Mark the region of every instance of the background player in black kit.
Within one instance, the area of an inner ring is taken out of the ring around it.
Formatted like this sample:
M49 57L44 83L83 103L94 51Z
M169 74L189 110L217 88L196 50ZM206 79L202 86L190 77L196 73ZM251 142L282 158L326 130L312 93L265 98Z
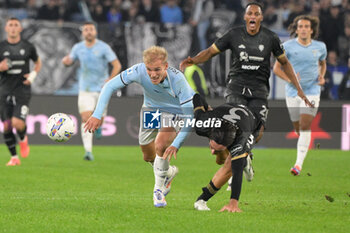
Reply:
M5 30L8 38L0 43L0 109L1 119L4 125L4 140L12 156L10 161L6 164L9 166L21 165L16 150L16 137L13 133L13 128L15 128L20 140L20 148L21 156L26 158L29 154L28 138L26 134L26 124L25 122L29 109L28 105L31 97L31 85L41 68L41 62L38 56L35 48L30 42L21 39L21 35L22 27L20 21L16 18L11 18L6 21ZM30 73L30 60L34 61L34 70Z
M222 151L226 150L230 156L227 157L223 167L218 170L207 186L203 188L203 192L198 198L194 205L197 210L210 210L207 206L206 202L226 183L228 178L233 175L231 186L231 195L229 204L224 206L220 211L241 212L238 206L238 202L241 190L243 171L247 164L248 154L255 142L254 133L259 129L262 122L254 116L254 115L246 106L232 103L227 103L219 106L213 109L209 107L205 100L197 94L193 97L194 113L194 117L197 121L200 120L204 121L208 119L218 119L222 121L221 128L195 128L197 135L208 137L210 141L209 145L214 155L214 151ZM253 171L249 171L253 175Z

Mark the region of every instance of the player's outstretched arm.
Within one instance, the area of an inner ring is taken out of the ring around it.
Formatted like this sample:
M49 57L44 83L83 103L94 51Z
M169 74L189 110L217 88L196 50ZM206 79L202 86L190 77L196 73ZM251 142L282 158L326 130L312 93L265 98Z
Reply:
M187 67L192 65L195 64L193 60L189 55L188 57L181 62L179 67L182 72L184 72L184 71Z
M174 154L175 160L177 155L176 153L179 150L186 138L190 135L191 131L191 127L189 126L184 126L177 135L172 143L166 150L163 155L163 159L165 159L168 157L169 162L171 158ZM192 101L186 103L181 105L182 110L184 115L184 120L193 118L193 106Z
M186 69L185 68L194 64L198 64L203 63L210 59L212 57L221 52L216 48L216 47L213 43L213 45L206 49L199 52L194 58L188 57L181 62L180 65L180 69L182 72Z
M84 126L84 132L85 132L89 131L87 132L93 133L101 126L102 122L102 120L100 119L94 118L96 117L91 116L87 121Z
M102 118L103 113L108 104L113 93L115 91L125 86L125 84L121 81L121 77L120 74L105 84L102 89L99 96L95 109L92 115L94 117L99 119Z

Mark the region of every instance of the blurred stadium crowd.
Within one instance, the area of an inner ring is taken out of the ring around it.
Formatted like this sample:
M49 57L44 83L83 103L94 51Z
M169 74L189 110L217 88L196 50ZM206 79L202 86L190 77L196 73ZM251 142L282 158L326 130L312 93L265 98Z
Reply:
M214 41L208 34L209 21L214 12L221 9L231 11L234 18L230 26L239 25L243 22L244 5L252 1L246 0L0 0L0 11L6 11L8 15L16 16L20 19L31 19L64 22L73 22L94 21L98 24L137 24L148 22L166 24L187 24L194 27L193 34L198 42L193 54L210 45ZM324 89L322 95L324 99L330 99L343 98L341 94L334 96L331 91L333 84L332 72L340 67L344 77L344 84L336 83L340 86L350 89L348 68L350 41L350 1L346 0L255 0L264 6L264 19L263 24L279 34L287 34L286 29L296 16L303 14L318 16L320 20L320 34L318 39L326 43L328 51L327 63L329 68L327 84Z

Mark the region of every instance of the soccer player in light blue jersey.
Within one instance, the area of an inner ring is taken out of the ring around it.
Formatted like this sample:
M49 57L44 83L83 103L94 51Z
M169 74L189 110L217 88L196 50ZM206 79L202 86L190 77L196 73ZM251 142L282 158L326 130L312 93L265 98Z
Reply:
M142 86L144 95L143 107L141 111L141 122L145 120L143 117L146 110L154 110L153 118L158 118L161 113L161 119L170 119L171 122L176 122L179 116L188 119L192 119L193 115L193 105L192 100L194 92L187 82L183 74L178 70L168 66L167 57L167 52L163 47L153 46L143 52L143 62L135 65L122 72L107 83L103 88L98 101L96 109L85 125L85 131L94 132L101 124L101 120L102 114L108 103L113 92L134 82L138 83ZM139 142L143 155L143 159L147 162L151 163L154 169L155 183L153 197L155 207L164 207L167 205L165 197L170 191L171 182L178 172L178 168L174 166L169 166L169 161L173 155L176 159L177 152L190 132L189 126L181 128L175 125L162 125L160 129L149 129L140 123ZM161 121L165 123L170 121Z
M299 78L300 83L303 90L308 99L314 104L314 108L305 105L304 101L297 95L297 91L285 73L281 68L280 62L276 62L273 69L274 73L288 82L286 86L286 102L291 120L296 133L299 135L297 146L297 159L295 164L290 171L293 175L299 175L301 171L304 160L307 154L311 138L311 124L316 114L319 105L321 89L320 86L325 84L326 62L327 52L326 45L322 42L314 40L318 33L319 23L319 18L306 15L302 15L295 18L293 22L288 28L292 36L297 37L284 43L286 54Z
M82 35L84 40L74 45L69 55L65 56L62 60L62 63L67 66L71 66L78 59L80 63L80 67L77 74L78 76L79 84L78 108L82 120L81 129L82 139L85 151L84 159L89 161L94 159L92 152L93 139L93 135L84 131L83 127L85 123L92 114L96 106L99 94L105 82L106 82L119 73L121 69L121 65L116 55L110 47L109 45L102 41L97 39L97 33L95 25L93 23L87 22L82 26ZM112 64L112 69L109 75L109 64ZM101 128L99 128L97 135L101 135ZM104 117L107 113L105 109L104 113Z

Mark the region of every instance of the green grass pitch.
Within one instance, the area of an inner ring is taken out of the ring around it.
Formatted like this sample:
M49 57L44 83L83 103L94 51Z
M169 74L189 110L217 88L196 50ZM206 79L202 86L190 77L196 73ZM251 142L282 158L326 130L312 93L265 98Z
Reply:
M225 191L226 186L209 202L210 212L201 212L193 210L193 204L197 197L219 167L207 148L184 147L179 152L178 159L171 162L181 169L167 198L168 206L162 209L153 208L152 194L154 182L153 172L149 164L143 162L139 147L105 146L98 146L94 148L95 161L91 162L83 161L83 146L67 146L63 145L47 146L32 145L30 157L22 160L21 167L8 167L4 166L10 158L6 146L0 145L0 232L70 232L177 232L296 232L350 232L350 153L336 150L311 150L306 159L301 177L294 177L288 172L295 160L295 149L254 149L254 158L255 178L250 184L244 180L240 203L243 213L218 213L219 209L228 202L230 193ZM334 199L333 203L326 199L326 195Z

